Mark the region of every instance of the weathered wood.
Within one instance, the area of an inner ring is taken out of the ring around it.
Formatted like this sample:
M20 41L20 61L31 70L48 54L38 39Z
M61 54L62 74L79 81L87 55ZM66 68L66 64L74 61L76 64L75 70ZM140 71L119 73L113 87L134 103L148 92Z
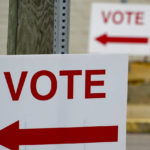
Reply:
M8 36L7 51L8 49L7 53L10 54L16 54L16 47L17 31L17 24L18 14L17 10L18 12L17 6L18 8L18 0L10 0L9 3L9 17L8 32Z
M15 48L16 54L49 54L53 52L53 41L54 21L54 0L15 0L18 1L17 8L17 15L13 15L13 19L12 20L11 19L9 24L17 20L18 24L17 23L17 28L16 35L14 35L14 31L13 31L13 35L9 35L8 42L8 54L14 54L11 49L10 42L13 37L14 42L16 37L16 44ZM10 12L16 12L15 7L11 8L10 7ZM10 29L8 34L12 34L11 30L15 29ZM11 28L10 24L8 28ZM13 2L10 2L10 6L11 4Z

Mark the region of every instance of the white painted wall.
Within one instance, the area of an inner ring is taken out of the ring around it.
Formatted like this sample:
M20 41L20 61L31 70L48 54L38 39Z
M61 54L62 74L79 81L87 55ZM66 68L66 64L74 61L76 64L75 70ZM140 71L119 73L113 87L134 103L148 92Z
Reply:
M7 36L8 22L8 8L9 0L0 0L0 53L1 55L6 54L7 44Z

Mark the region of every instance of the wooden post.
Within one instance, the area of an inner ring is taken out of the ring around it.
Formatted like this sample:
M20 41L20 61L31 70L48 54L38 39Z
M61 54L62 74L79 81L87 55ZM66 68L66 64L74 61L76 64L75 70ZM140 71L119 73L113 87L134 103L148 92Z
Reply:
M8 51L7 49L8 54L14 54L12 55L19 54L48 54L53 53L53 45L54 25L54 0L10 0L9 3L9 23L8 28L9 26L8 33Z
M17 22L18 14L17 9L18 11L17 6L18 8L17 4L17 0L10 0L9 3L9 17L8 32L8 36L7 49L8 49L7 53L10 54L16 54L16 42L17 36L16 38L17 34Z
M122 3L127 3L127 0L121 0Z

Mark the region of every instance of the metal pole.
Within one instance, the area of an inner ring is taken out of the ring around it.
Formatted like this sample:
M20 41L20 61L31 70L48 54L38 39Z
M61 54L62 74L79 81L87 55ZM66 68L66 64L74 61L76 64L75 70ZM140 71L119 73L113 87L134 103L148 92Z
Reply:
M128 0L121 0L122 3L127 3Z
M70 0L55 0L54 3L55 1L54 12L55 12L54 15L54 44L53 53L56 54L68 54L69 40L69 35L70 19Z

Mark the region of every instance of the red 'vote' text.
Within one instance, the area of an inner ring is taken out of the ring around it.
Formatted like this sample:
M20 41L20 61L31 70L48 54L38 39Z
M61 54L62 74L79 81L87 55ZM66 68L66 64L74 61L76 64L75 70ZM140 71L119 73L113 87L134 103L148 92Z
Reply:
M57 76L52 72L47 70L43 70L39 71L34 74L33 75L30 82L30 89L33 97L38 100L45 101L49 100L53 98L57 92L58 84ZM106 94L105 92L93 93L91 90L92 87L97 86L104 86L104 80L92 80L92 76L95 75L97 76L106 75L106 70L86 70L85 73L85 99L100 98L106 98ZM4 72L4 77L6 81L6 83L12 99L14 101L19 101L21 94L23 90L24 85L28 76L28 71L22 71L18 83L16 90L13 82L13 78L10 72ZM74 99L74 89L75 77L81 77L83 73L83 71L81 70L62 70L59 72L59 76L63 78L66 78L67 90L67 98L70 99ZM50 80L51 84L50 88L48 93L44 95L40 94L37 88L37 82L40 77L41 77L44 76Z
M117 11L102 11L101 14L102 18L104 23L107 24L111 22L117 25L119 25L124 23L129 25L133 24L138 25L144 25L144 12L140 11L135 12L133 11L126 11L124 12L119 10Z

